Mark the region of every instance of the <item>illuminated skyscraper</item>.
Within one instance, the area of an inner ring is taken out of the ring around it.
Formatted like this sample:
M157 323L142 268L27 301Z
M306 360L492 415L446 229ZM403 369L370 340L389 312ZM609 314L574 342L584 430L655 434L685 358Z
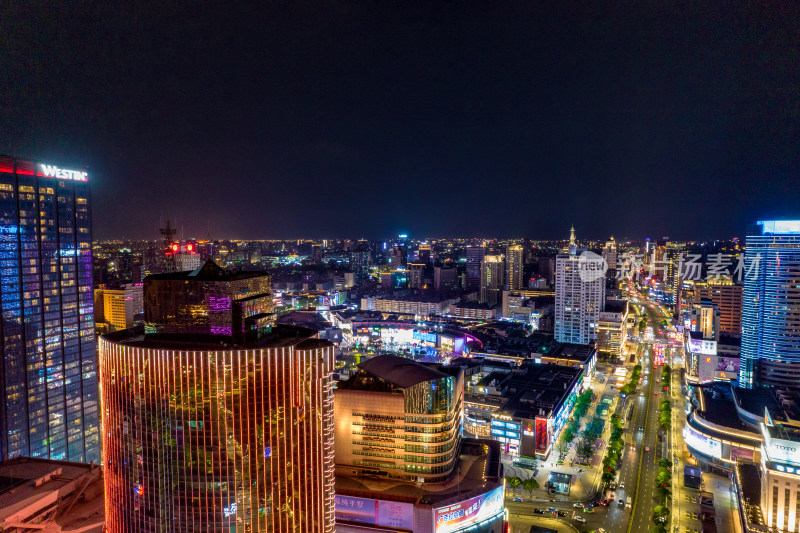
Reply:
M594 256L600 261L582 259L577 248L573 228L567 253L559 254L556 259L555 286L555 338L560 342L578 344L588 344L593 341L597 341L600 314L605 305L605 278L603 274L594 276L586 267L602 263L601 258Z
M197 531L334 532L333 346L310 330L285 326L272 327L268 310L269 278L265 273L228 273L208 262L193 278L188 273L164 274L146 280L145 312L149 334L142 327L109 334L100 338L106 525L109 532ZM175 311L177 320L172 324L169 311Z
M749 388L758 383L794 387L800 386L800 293L800 220L794 221L760 221L747 232L745 250L742 331L741 366L739 381L741 387Z
M479 296L479 301L494 306L501 304L503 287L503 259L502 255L490 255L484 257L481 267L481 280Z
M486 254L486 248L482 246L470 246L466 248L466 267L464 288L467 290L479 290L481 283L481 264L483 261Z
M523 288L522 276L523 272L523 247L519 245L514 245L506 247L506 280L507 288L511 290L518 290Z
M100 459L97 392L97 359L94 330L90 194L87 172L63 169L47 163L25 161L0 156L0 313L2 317L1 334L3 360L0 372L0 460L23 456L87 462Z

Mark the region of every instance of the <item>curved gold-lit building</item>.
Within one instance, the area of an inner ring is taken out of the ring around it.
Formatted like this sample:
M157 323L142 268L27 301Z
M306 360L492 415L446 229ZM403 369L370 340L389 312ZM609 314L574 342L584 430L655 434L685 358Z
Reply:
M106 525L109 532L209 532L252 531L320 533L334 531L334 476L332 372L334 365L333 346L326 341L312 338L309 330L279 326L257 342L243 345L198 342L198 337L145 335L140 328L105 335L100 342L103 449L105 469Z

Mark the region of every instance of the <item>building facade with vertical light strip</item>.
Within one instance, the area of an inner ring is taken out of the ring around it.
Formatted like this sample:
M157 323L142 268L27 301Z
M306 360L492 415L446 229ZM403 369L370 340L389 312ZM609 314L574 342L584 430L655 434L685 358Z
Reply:
M210 262L194 271L157 275L145 279L145 326L101 336L100 351L106 522L108 532L197 531L249 531L330 533L334 530L333 344L317 338L315 331L289 326L275 326L267 273L227 272Z
M47 163L0 156L0 314L3 320L0 332L3 360L0 364L0 461L25 456L47 459L89 462L100 458L98 417L97 360L94 331L90 192L87 172L66 169Z
M249 347L234 346L221 348L191 342L148 340L140 328L104 335L100 341L106 505L106 525L109 532L194 531L283 531L333 532L334 454L332 376L334 357L332 345L293 328L278 327L265 345Z

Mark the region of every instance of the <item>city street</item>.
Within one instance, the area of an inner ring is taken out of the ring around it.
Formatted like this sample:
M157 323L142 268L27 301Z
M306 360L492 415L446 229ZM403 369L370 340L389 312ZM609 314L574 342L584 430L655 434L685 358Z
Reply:
M565 513L561 521L576 527L580 531L589 531L601 528L610 533L624 533L628 531L646 531L650 529L653 506L659 503L655 488L655 479L661 454L658 438L658 420L659 402L663 388L656 380L660 380L661 367L655 367L652 342L668 344L668 330L661 325L662 316L657 306L643 303L642 307L648 320L648 333L631 343L630 353L641 353L638 361L630 362L630 354L626 354L626 365L630 370L637 362L643 365L641 384L633 394L625 399L618 399L614 411L622 416L625 425L623 450L617 490L608 492L615 495L615 501L607 507L597 505L590 514L573 507L573 503L586 501L599 485L594 483L600 468L585 468L569 498L562 495L547 495L543 488L535 492L531 500L523 490L517 493L525 502L511 502L512 492L508 493L507 504L511 517L511 530L516 531L524 525L544 520L543 515L533 513L534 508L545 509L552 506ZM613 371L613 366L600 363L593 388L599 399L605 394L619 394L611 386L609 377ZM542 485L552 467L550 462L540 462L541 467L537 479ZM506 474L523 477L525 471L516 467L509 467ZM634 503L632 510L618 504L630 496ZM572 518L576 513L587 521L581 524ZM555 470L572 471L571 467L558 466ZM604 447L595 456L601 460L605 452Z

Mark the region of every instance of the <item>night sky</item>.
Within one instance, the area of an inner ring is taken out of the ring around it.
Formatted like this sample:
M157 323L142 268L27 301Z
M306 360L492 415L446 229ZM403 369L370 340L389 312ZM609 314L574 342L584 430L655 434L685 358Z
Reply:
M579 237L710 239L743 235L745 224L756 219L800 216L800 10L797 2L730 7L727 2L604 2L607 8L581 7L592 2L275 2L250 8L222 7L236 2L124 2L138 7L113 6L114 2L3 2L0 6L0 152L88 170L93 187L94 238L157 238L159 223L169 216L191 237L236 238L355 237L379 238L407 231L412 237L469 236L565 238L574 223Z

